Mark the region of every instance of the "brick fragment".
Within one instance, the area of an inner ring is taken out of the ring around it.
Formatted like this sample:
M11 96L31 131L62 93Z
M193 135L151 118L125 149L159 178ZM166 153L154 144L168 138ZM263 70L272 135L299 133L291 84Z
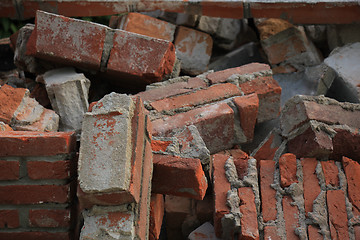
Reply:
M155 240L159 239L160 234L161 230L161 226L163 221L164 211L164 196L160 194L152 194L151 196L150 209L150 216L149 239L151 240Z
M286 234L286 238L289 239L301 239L295 233L295 229L300 226L299 225L298 218L299 220L299 210L297 206L296 205L292 205L293 200L292 200L291 196L284 196L283 199L282 203L284 215Z
M199 159L183 158L168 155L154 154L154 171L152 185L152 191L155 193L159 193L178 196L193 198L200 200L204 198L207 188L208 184Z
M18 180L19 178L20 163L18 161L14 161L0 160L0 180Z
M360 216L360 192L358 184L359 184L360 178L360 164L357 162L352 160L352 159L346 157L342 157L342 162L346 176L348 189L348 196L350 201L353 205L353 209L354 215Z
M259 239L259 234L257 218L257 213L255 203L255 196L253 191L251 187L247 187L243 188L239 188L238 191L239 196L240 200L240 212L243 214L241 220L241 235L238 239L247 239L252 240Z
M59 210L51 209L38 209L36 210L30 210L29 213L29 225L32 227L46 227L51 228L64 227L66 228L70 226L70 211L68 210L63 209Z
M42 161L31 161L27 162L27 165L28 175L30 179L38 180L39 179L69 179L70 177L70 160L65 160L63 161L50 162Z
M260 163L260 189L261 199L263 199L263 201L261 201L263 218L264 222L267 222L271 220L276 220L277 213L276 204L276 191L270 185L274 183L275 165L275 161L271 160L261 160Z
M356 147L359 146L360 142L360 133L357 128L350 129L350 130L346 129L338 128L335 127L336 134L333 139L333 151L331 155L329 157L336 160L340 161L342 158L342 156L346 156L353 159L360 159L360 149Z
M330 160L328 161L321 161L322 170L323 170L325 178L325 182L327 186L330 185L334 187L338 187L339 185L338 168L335 163L335 162Z
M315 158L304 158L306 159L301 159L302 161L303 176L304 202L306 215L310 212L314 211L313 210L313 201L317 198L321 191L319 181L316 174L316 169L318 162Z
M13 129L9 126L11 125L5 124L5 123L0 121L0 131L13 131Z
M161 152L166 152L167 147L172 143L172 141L168 141L156 140L152 140L151 144L152 148L153 151L156 152L163 151Z
M348 224L348 222L345 201L345 196L343 191L341 190L331 190L327 191L327 204L329 216L329 223L330 227L331 239L349 239Z
M0 121L1 121L7 124L10 124L13 118L16 111L20 105L22 101L22 100L25 96L29 95L29 91L27 89L23 88L14 88L9 85L5 84L0 89L0 99L3 99L0 103Z
M283 142L282 137L277 131L273 130L268 135L259 146L258 148L254 150L251 154L253 157L259 161L262 160L273 160L276 152L279 148L282 142Z
M18 210L14 210L0 210L0 229L5 228L17 228L20 226L19 219L19 215Z
M296 183L298 182L296 174L297 170L296 160L296 156L294 154L289 153L282 155L279 159L279 165L281 181L281 186L283 187L287 187L291 185L292 183Z
M262 40L264 40L274 35L291 27L293 27L293 25L287 21L282 19L269 18L264 21L261 22L256 26L259 31L261 41Z

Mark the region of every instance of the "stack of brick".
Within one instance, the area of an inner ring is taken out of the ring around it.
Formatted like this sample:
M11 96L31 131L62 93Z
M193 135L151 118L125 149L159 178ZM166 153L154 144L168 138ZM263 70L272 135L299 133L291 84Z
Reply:
M81 231L80 239L106 239L110 236L114 238L139 239L147 239L148 235L152 169L152 159L150 123L145 113L145 109L140 98L132 98L123 94L110 93L92 106L92 111L85 114L83 122L83 130L81 138L78 173L79 185L77 194L80 201L80 209L83 209L84 224Z
M76 139L74 133L51 133L37 132L8 131L4 132L0 132L0 167L0 239L57 239L62 240L69 239L73 239L73 233L76 220L76 216L75 212L76 206L75 194L76 188L76 167L77 163L76 152Z

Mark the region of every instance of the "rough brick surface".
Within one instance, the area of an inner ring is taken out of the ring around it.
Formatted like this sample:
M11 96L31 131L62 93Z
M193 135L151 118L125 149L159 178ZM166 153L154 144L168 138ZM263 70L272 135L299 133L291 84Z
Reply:
M5 122L3 123L9 124L14 116L14 114L18 108L21 103L24 96L29 95L29 91L27 89L23 88L14 88L9 85L4 84L0 89L0 99L6 99L6 101L1 101L0 104L0 121Z
M42 161L29 161L27 164L28 175L30 179L66 179L70 178L70 162L69 160L65 160L63 161L50 162Z
M0 210L0 229L7 228L17 228L20 226L19 219L19 215L18 210L14 210Z
M240 211L243 215L241 219L241 237L238 239L247 239L252 240L259 239L259 234L257 218L257 213L255 203L255 196L253 192L252 188L248 187L244 188L239 188L238 191L239 196L240 200Z
M292 205L293 199L289 196L284 196L283 199L282 203L284 215L286 234L286 238L288 239L292 239L297 240L295 239L300 239L295 233L295 229L300 226L299 225L299 210L297 206L296 205Z
M354 214L358 216L360 216L360 191L358 185L360 181L360 165L358 162L354 161L353 160L346 157L343 157L342 162L345 172L347 181L348 189L348 196L350 201L353 205Z
M320 231L320 229L312 225L308 225L308 235L309 239L314 240L321 240L325 237L320 233L319 229Z
M29 213L29 225L32 227L45 227L52 228L61 227L65 227L65 228L70 226L70 211L68 210L46 210L41 209L37 210L30 210Z
M20 165L18 161L14 161L0 160L0 180L17 180L19 179L19 175Z
M259 146L251 155L256 159L259 161L260 160L270 160L274 159L275 154L282 142L282 138L280 134L275 131L273 131L269 133L269 134L263 141Z
M325 180L325 182L327 186L339 187L339 179L338 174L339 172L337 166L336 166L334 161L321 161L322 171L323 169Z
M268 240L272 239L270 240L281 240L282 238L277 234L277 230L276 226L265 226L264 229L264 239Z
M296 161L296 156L293 154L289 153L281 156L279 160L279 165L281 181L281 186L283 187L287 187L291 185L292 183L296 183L298 182L296 174L297 170Z
M318 162L316 159L312 158L304 158L306 159L301 159L302 161L303 178L304 198L304 202L306 214L313 211L313 201L317 198L321 191L318 179L316 173L316 169Z
M155 154L154 157L154 171L152 185L152 192L192 198L193 198L202 200L205 195L207 188L208 184L199 159L181 158L167 155Z
M271 220L276 220L277 211L276 208L276 191L270 185L274 183L275 165L275 161L271 160L261 160L260 163L260 187L261 199L266 199L265 201L261 201L263 218L264 222L267 222Z
M329 217L329 222L331 235L331 239L337 239L335 240L345 239L349 239L348 224L345 202L345 196L343 191L341 190L331 190L327 191L327 202Z
M161 226L163 221L164 211L164 196L160 194L151 194L150 211L149 240L155 240L159 239L160 234L161 230Z

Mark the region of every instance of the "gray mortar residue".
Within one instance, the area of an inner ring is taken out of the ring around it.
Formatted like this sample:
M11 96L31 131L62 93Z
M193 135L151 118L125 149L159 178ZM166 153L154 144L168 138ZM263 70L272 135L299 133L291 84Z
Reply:
M288 141L287 140L283 140L281 144L277 150L276 151L274 155L274 156L273 160L277 162L278 162L280 157L284 154L287 153L287 145Z
M328 216L326 200L326 191L322 190L315 200L313 202L313 211L308 213L308 216L312 223L318 225L320 229L320 233L324 236L324 240L329 240L331 239L329 227L328 222Z
M232 100L234 98L231 98L226 100L223 102L227 103L229 107L233 110L234 114L234 142L235 140L234 144L238 144L245 143L247 142L247 138L244 133L243 129L241 128L240 115L238 108L235 105Z
M182 76L180 77L172 78L165 81L153 83L146 86L146 91L149 90L164 87L170 85L174 83L181 82L186 82L192 77L186 76Z
M240 180L239 180L238 176L234 162L233 157L230 156L226 161L224 166L225 170L225 174L227 179L231 186L231 189L236 188L244 187L244 183Z
M238 86L243 83L245 83L249 81L251 81L258 77L271 76L272 76L272 70L263 70L265 71L261 71L248 74L234 74L227 78L226 81L226 82L233 83Z
M223 229L222 239L226 240L229 239L229 240L234 238L233 237L234 233L240 232L241 224L241 219L242 215L240 211L240 199L238 194L238 190L237 188L233 188L227 192L227 205L230 209L230 212L223 217L221 221L222 223L222 231Z
M207 84L208 86L209 84L209 80L207 79L207 75L212 74L210 73L214 73L214 70L210 70L208 71L196 76L196 77L201 79L205 81Z

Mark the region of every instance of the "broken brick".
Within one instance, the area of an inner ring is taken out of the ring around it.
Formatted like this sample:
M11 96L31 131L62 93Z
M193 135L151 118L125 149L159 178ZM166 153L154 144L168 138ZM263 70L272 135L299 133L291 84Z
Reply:
M7 124L10 124L13 118L16 111L20 105L23 99L26 95L29 95L29 91L27 89L21 88L14 88L8 85L5 85L0 88L0 98L3 99L7 99L7 101L1 101L0 104L0 121L1 121Z
M0 180L18 180L20 175L20 165L19 161L12 161L4 160L0 160Z
M297 206L292 204L293 200L291 196L284 196L282 202L285 224L286 234L286 238L289 239L300 239L298 235L294 234L297 227L299 227L299 210Z
M150 211L149 240L155 240L159 239L164 213L164 196L161 194L151 194Z
M277 213L276 204L276 190L271 187L272 186L270 185L274 183L275 165L275 161L271 160L261 160L260 163L260 190L261 198L264 201L261 201L263 218L264 222L267 222L271 220L276 220Z
M70 212L69 210L61 209L33 209L29 211L29 225L32 227L45 227L49 228L64 227L69 227L70 225Z

